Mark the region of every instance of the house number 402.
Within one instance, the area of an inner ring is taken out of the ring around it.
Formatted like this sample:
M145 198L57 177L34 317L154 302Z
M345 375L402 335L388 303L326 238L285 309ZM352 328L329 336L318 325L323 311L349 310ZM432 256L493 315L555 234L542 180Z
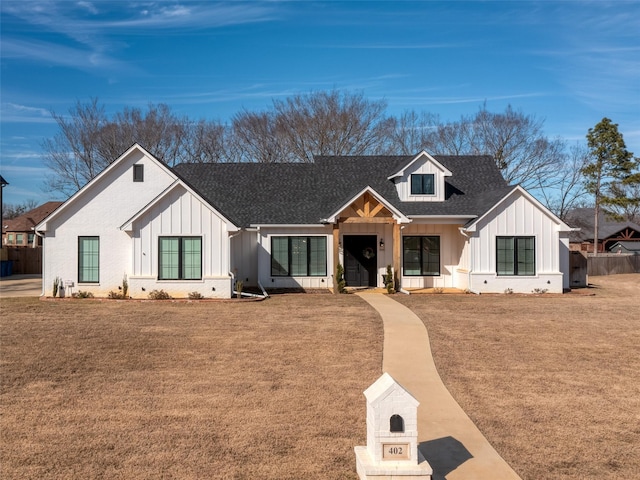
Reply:
M383 444L383 460L388 460L409 459L409 444Z

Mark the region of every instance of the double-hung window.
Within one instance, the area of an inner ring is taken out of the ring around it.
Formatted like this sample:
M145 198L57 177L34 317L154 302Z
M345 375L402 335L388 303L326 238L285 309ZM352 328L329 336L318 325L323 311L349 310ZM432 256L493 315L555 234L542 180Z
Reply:
M158 278L161 280L200 280L202 277L202 237L159 237L159 273Z
M82 236L78 238L78 283L99 283L99 237L95 236Z
M435 195L435 187L434 174L411 174L411 195Z
M271 276L327 276L327 258L326 237L322 236L275 236L271 238Z
M498 236L496 240L497 275L501 276L531 276L535 275L535 240L533 236L526 237Z
M403 271L405 276L440 276L440 236L403 236Z

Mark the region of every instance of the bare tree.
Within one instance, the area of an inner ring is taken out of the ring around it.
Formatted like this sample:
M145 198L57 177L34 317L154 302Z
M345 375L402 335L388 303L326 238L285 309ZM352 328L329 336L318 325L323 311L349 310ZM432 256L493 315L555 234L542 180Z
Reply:
M505 179L510 183L517 183L526 188L544 188L552 182L562 159L563 144L560 140L553 141L548 139L544 134L542 128L543 122L530 115L525 115L512 109L509 105L503 113L491 113L483 106L473 119L473 128L476 133L473 144L474 153L487 154L493 156Z
M185 133L184 152L181 156L184 162L191 163L216 163L228 161L233 155L228 147L229 128L222 124L209 121L202 120L185 125Z
M111 119L107 117L104 108L95 97L87 105L78 101L66 116L52 112L53 117L58 125L59 131L54 137L43 141L44 159L51 172L47 179L48 190L60 192L67 196L72 194L87 183L119 156L135 143L139 143L159 159L172 166L183 159L187 120L176 117L167 105L149 105L146 111L136 108L126 108Z
M555 182L544 185L540 185L537 189L542 201L557 215L562 219L566 219L567 213L580 205L584 202L587 196L587 192L583 186L583 180L582 169L586 163L589 154L585 147L579 143L569 148L568 152L562 155L562 161L555 176Z
M426 112L418 113L412 110L403 112L399 117L390 117L387 122L385 154L406 155L415 154L423 150L431 152L435 152L435 137L440 126L438 116Z
M89 104L83 104L78 101L75 106L70 109L68 118L52 111L52 116L56 121L60 130L53 138L45 140L42 146L45 152L44 157L45 163L53 173L46 179L50 190L60 192L67 196L75 192L95 176L113 160L102 155L99 150L99 133L108 121L102 105L94 97Z
M468 117L462 117L458 122L451 122L439 125L432 140L433 151L445 155L463 155L476 154L480 149L477 144L477 137L473 119Z
M388 127L385 111L387 104L383 101L370 101L364 98L363 94L349 94L334 90L327 92L319 92L294 96L282 101L274 101L276 130L283 142L287 154L286 160L312 162L314 155L360 155L380 152L384 143L385 131Z
M274 112L266 112L254 113L245 110L234 117L232 121L232 131L234 147L237 155L236 160L241 161L264 163L282 162L286 155L277 127Z
M38 205L37 201L33 199L29 199L24 202L20 204L3 204L3 214L2 216L3 220L7 220L15 218L37 207Z

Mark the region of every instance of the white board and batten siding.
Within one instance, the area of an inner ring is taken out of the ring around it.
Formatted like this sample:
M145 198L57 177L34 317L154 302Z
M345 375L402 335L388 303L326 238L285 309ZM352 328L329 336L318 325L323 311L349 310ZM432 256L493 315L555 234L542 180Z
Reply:
M178 185L133 223L133 248L132 257L133 267L129 282L132 296L143 296L152 289L163 289L173 296L184 296L195 291L206 297L220 297L227 298L231 296L231 286L229 248L227 222L216 211L183 187ZM202 279L186 281L182 280L158 280L158 256L159 240L161 236L178 237L202 237Z
M406 226L402 231L402 236L436 236L440 237L440 276L407 276L403 275L401 283L403 288L407 289L418 288L460 288L458 281L458 269L460 264L465 242L464 238L459 231L459 225L449 224L431 224L427 223L421 224L413 223Z
M257 247L258 271L258 278L263 287L267 289L289 289L293 288L316 289L333 288L333 247L332 226L323 226L316 227L300 226L294 227L272 226L261 226L257 233L258 243ZM322 236L326 238L327 258L327 276L271 276L271 238L275 236Z
M476 292L484 292L501 293L509 289L517 293L531 293L536 289L545 290L551 293L563 293L563 274L561 270L559 250L560 236L559 225L557 221L522 194L517 192L504 203L503 208L492 211L484 218L478 221L475 232L469 240L469 256L471 264L471 282L470 289ZM534 237L535 246L535 276L498 276L496 272L496 239L500 236Z
M415 162L406 169L401 177L396 178L396 187L399 197L402 201L415 202L443 202L445 199L445 172L440 167L429 160L426 159ZM433 195L411 195L411 174L434 174L434 185L435 191Z

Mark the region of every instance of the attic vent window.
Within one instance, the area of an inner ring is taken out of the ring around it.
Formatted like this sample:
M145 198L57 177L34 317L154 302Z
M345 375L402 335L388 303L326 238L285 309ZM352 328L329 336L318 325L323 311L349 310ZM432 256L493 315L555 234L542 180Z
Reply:
M435 195L435 189L434 174L411 174L411 195Z
M133 166L133 181L136 182L143 182L144 180L144 165L140 164L138 164Z

